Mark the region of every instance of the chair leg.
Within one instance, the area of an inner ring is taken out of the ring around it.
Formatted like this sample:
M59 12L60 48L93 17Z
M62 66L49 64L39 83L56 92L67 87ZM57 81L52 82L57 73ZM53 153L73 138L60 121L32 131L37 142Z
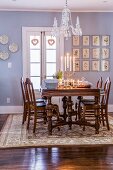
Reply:
M33 133L35 133L36 127L37 117L37 113L35 111L34 116L34 122Z
M84 105L83 110L82 120L84 124L83 127L83 131L85 131L85 118L86 106L85 107Z
M78 111L77 109L78 114L78 118L80 121L81 117L81 114L80 114L82 111L81 104L80 106L80 102L79 100L78 107Z
M30 109L28 112L28 118L27 127L27 131L29 129L30 119Z
M78 115L78 106L76 101L75 106L75 110L77 113L75 119L76 122Z
M27 110L26 112L27 109L25 105L24 105L23 118L22 123L23 125L26 120L27 116Z
M108 130L110 130L108 118L108 112L106 107L105 112L105 116L107 127Z
M99 118L100 115L99 112L100 114L99 109L98 109L96 110L95 111L95 134L99 134L100 121Z
M45 111L44 110L43 116L44 114L44 124L48 123L47 122L47 115Z
M101 109L101 115L103 126L105 126L104 120L104 116L103 109Z

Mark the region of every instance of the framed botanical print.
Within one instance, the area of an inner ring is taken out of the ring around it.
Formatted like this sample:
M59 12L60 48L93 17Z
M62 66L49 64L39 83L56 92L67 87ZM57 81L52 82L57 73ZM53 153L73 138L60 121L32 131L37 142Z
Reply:
M83 57L84 59L88 59L89 57L89 48L83 48Z
M109 71L109 61L107 60L102 60L101 63L101 71Z
M108 59L109 57L109 48L102 48L101 55L103 59Z
M73 46L79 46L80 44L80 37L78 36L73 36Z
M99 35L95 35L93 36L92 37L92 45L95 46L100 46L100 36Z
M92 58L95 59L99 59L100 57L100 48L93 48L92 51Z
M102 36L102 46L109 46L110 44L110 39L109 35L104 35L106 36Z
M78 58L79 60L80 56L80 49L73 49L73 57Z
M92 71L99 71L100 69L100 61L98 60L92 60Z
M80 61L78 59L78 62L74 56L73 61L73 71L80 71Z
M90 37L85 35L83 35L82 39L83 37L83 46L89 46L90 44L89 45L90 41Z
M82 60L82 70L85 71L89 71L89 61L84 60L83 62Z

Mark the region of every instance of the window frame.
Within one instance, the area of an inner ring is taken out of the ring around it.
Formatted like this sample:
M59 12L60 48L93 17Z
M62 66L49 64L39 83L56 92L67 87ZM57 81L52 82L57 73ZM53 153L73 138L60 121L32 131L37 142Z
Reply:
M28 40L30 34L33 32L34 35L34 33L38 34L37 33L45 31L46 32L51 32L52 28L53 27L22 27L22 49L23 65L23 76L24 78L29 77L30 77L30 64L29 66L30 61L28 55L29 57L29 43L26 42L29 42L29 38ZM57 72L60 68L61 70L61 56L64 56L64 37L62 36L60 36L57 41L58 51L57 49L56 64L56 70ZM44 67L43 70L45 74L45 65L43 62L42 66ZM42 75L41 77L41 81L43 79ZM42 62L46 59L44 57L44 60Z

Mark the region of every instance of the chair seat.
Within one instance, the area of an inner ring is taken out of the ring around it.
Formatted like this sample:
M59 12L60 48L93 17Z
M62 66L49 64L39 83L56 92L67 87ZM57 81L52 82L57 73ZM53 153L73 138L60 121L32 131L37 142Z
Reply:
M100 104L98 103L96 104L95 102L91 101L92 102L88 101L83 101L85 102L81 102L81 106L85 106L87 108L95 109L99 109L100 108Z

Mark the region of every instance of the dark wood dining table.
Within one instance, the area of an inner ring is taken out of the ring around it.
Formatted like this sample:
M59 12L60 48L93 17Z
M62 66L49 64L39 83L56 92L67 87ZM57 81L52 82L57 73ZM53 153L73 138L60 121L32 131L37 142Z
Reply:
M75 96L94 96L95 100L95 103L98 103L100 99L100 89L95 88L95 87L88 88L84 88L74 87L76 88L71 87L67 88L60 87L56 89L42 89L42 96L46 96L48 101L47 104L46 111L47 109L48 125L48 134L51 135L52 135L52 129L55 127L64 125L68 124L70 129L71 129L72 124L76 124L81 125L83 124L83 122L79 120L74 120L73 122L72 117L73 113L77 114L77 111L72 109L73 103L72 98L70 97ZM54 96L59 97L57 96L62 96L63 106L64 111L62 116L61 114L61 116L63 119L64 120L54 126L52 123L53 110L52 107L52 97L56 97ZM98 113L96 117L97 121L96 122L98 123L94 124L90 124L88 121L86 125L89 126L95 127L96 133L99 133L99 120L98 122L99 116L99 110Z

